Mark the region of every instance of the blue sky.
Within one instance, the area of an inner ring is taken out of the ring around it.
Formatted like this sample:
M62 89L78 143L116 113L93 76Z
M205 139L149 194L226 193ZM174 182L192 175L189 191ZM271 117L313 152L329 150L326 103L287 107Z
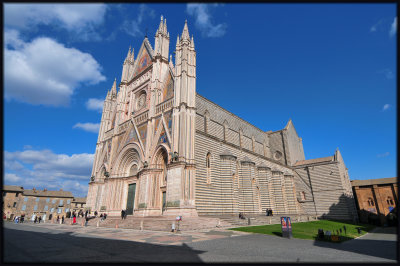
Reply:
M197 55L197 92L265 131L282 129L291 118L298 133L302 137L306 159L330 156L339 148L344 158L351 180L392 177L396 176L396 77L397 16L395 4L82 4L4 4L4 184L28 187L71 190L76 196L85 196L92 166L103 101L115 78L120 82L123 61L131 44L136 56L147 30L150 43L154 46L154 37L162 14L166 18L170 39L170 55L174 51L177 35L182 33L184 22L187 18L190 33L194 38Z

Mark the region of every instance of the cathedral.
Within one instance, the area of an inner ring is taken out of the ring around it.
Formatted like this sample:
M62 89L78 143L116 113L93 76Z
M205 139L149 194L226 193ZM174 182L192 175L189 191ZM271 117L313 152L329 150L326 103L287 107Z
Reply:
M143 41L136 57L130 47L123 64L121 80L118 85L115 80L105 99L87 198L87 206L93 211L107 212L111 216L121 215L121 209L134 216L181 216L192 217L212 215L265 214L266 209L272 209L274 214L310 215L343 220L353 220L357 215L347 168L338 149L329 157L305 160L302 141L290 119L282 130L265 132L197 93L196 82L196 53L194 41L185 22L181 36L177 36L174 63L169 52L170 37L165 19L161 17L153 48L146 36Z

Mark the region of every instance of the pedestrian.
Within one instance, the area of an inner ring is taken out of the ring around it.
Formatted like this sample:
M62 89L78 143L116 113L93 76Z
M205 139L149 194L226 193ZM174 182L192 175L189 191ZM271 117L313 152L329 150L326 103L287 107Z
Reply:
M57 222L59 222L60 218L59 220L59 215L57 215Z
M53 220L52 219L52 212L49 216L49 221Z
M38 219L39 218L35 215L34 223L36 223Z
M94 213L95 217L97 217L97 213L98 214L96 210Z
M105 221L105 218L106 220L107 215L105 212L103 216Z
M121 219L125 218L124 217L124 210L121 210Z
M64 216L62 216L62 224L64 224Z
M73 218L73 224L76 224L76 215L74 213Z
M88 210L86 210L85 214L85 218L86 218L88 214Z
M89 217L90 216L86 216L85 221L85 227L88 225Z
M24 222L25 214L22 214L21 217L21 223L23 223Z
M36 215L34 214L32 214L31 221L34 222Z
M40 217L42 216L39 216L38 221L40 223L42 218Z
M46 216L48 215L44 214L43 217L43 221L45 224Z

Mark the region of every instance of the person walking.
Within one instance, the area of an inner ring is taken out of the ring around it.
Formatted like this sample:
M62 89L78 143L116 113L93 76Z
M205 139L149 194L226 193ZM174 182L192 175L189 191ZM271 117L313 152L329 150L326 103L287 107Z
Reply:
M57 223L60 221L59 215L57 215L57 221L56 219Z
M76 215L74 213L73 218L73 224L76 224Z
M121 219L124 219L125 213L124 215L124 210L121 210Z
M50 213L49 217L49 221L53 220L52 219L52 213Z
M25 214L22 214L21 217L21 223L23 223L24 222Z
M64 224L64 216L62 216L62 224Z
M46 214L44 214L43 217L43 222L45 223L46 218Z
M42 216L39 216L38 221L40 223L42 218L40 217Z
M35 215L34 223L37 223L38 217Z

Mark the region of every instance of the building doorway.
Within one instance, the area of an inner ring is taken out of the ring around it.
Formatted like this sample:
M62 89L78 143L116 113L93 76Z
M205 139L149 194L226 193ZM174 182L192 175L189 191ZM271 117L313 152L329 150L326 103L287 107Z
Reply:
M133 214L134 206L135 195L136 187L136 183L132 183L134 184L129 184L128 191L127 202L126 213L127 215L131 215Z
M162 194L162 214L166 209L166 191L163 191Z

